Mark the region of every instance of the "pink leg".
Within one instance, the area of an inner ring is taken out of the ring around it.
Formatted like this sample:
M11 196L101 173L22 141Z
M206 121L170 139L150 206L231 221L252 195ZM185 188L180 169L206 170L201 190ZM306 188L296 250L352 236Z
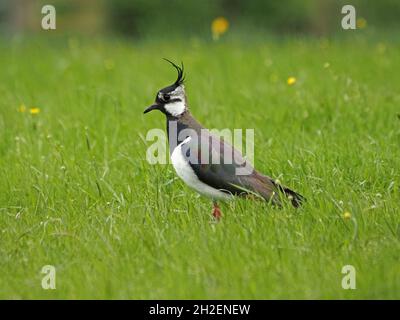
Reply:
M221 219L222 215L222 213L217 203L215 202L213 202L213 207L212 214L214 218L218 221Z

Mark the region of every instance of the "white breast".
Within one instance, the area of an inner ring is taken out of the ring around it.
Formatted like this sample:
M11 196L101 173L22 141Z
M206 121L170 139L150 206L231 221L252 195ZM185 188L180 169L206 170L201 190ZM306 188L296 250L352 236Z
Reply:
M183 156L182 149L182 145L189 142L192 137L188 137L174 149L171 155L171 160L174 168L177 174L187 185L195 190L199 193L203 195L211 198L215 200L228 200L232 198L232 196L217 189L209 186L201 181L198 178L188 162L188 160Z

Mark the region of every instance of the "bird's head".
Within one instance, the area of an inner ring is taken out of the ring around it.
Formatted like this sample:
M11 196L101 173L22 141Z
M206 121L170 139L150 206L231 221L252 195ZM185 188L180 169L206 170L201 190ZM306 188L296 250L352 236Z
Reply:
M164 113L165 115L170 116L177 118L181 116L187 109L186 102L186 98L184 84L183 63L181 67L170 61L166 59L164 60L168 61L177 70L178 76L176 80L173 84L162 89L158 91L154 104L145 109L144 113L147 113L153 110L158 110Z

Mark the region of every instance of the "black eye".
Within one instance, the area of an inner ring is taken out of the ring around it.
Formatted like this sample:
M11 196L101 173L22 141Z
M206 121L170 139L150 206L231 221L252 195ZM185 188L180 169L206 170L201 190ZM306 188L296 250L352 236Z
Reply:
M169 101L170 99L170 95L166 93L163 95L163 100L165 101Z

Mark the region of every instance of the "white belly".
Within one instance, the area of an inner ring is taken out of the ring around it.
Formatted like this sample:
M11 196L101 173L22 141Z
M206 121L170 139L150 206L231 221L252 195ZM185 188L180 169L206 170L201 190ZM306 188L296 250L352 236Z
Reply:
M175 170L177 174L187 185L195 190L199 193L203 195L211 198L215 200L227 200L232 199L232 195L230 195L219 190L209 186L201 181L198 178L185 157L183 156L181 148L183 144L188 143L192 137L188 137L174 149L171 155L171 161Z

